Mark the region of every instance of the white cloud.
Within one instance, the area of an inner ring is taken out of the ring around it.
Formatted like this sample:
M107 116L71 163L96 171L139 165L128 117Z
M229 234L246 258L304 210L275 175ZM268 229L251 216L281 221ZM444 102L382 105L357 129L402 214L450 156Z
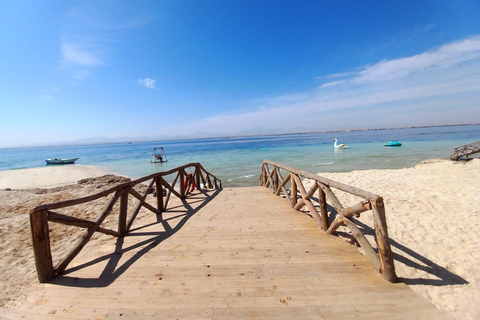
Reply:
M406 57L387 61L383 61L367 67L353 75L350 80L352 83L377 82L411 76L417 73L428 72L438 70L445 70L448 68L454 68L465 62L470 62L476 60L480 57L480 37L476 37L454 43L445 45L434 51L427 52L410 57ZM336 81L323 84L322 87L326 87L343 83L345 81Z
M356 74L358 72L352 71L348 72L346 72L330 74L330 75L316 77L315 79L321 81L325 79L346 78L345 77L351 76Z
M290 95L249 101L249 111L253 101L256 105L255 110L242 113L226 115L219 115L168 129L173 133L201 131L202 127L215 128L219 133L232 134L260 126L265 131L274 133L298 131L299 127L306 131L424 124L444 124L480 122L480 115L477 110L480 99L480 37L476 36L465 40L447 44L437 49L412 56L398 59L381 61L372 65L339 74L328 75L322 78L334 80L321 85L317 89Z
M138 84L147 88L152 89L157 89L154 84L155 82L155 80L154 79L146 78L144 79L140 79L138 80Z
M103 64L101 60L90 50L86 49L83 45L74 43L67 43L63 42L61 46L62 56L62 63L69 65L77 65L81 66L90 67L98 66Z
M77 81L84 81L89 77L95 67L101 66L105 63L100 59L98 46L94 45L91 41L82 41L77 39L77 41L69 41L63 40L61 44L61 56L60 67L70 79Z

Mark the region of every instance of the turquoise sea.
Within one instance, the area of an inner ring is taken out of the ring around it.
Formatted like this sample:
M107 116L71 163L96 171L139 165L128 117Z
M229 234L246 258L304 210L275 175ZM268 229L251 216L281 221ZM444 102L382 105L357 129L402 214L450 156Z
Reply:
M480 125L455 126L335 132L222 138L104 144L24 148L16 148L0 149L0 171L45 166L45 158L80 158L75 165L92 165L106 167L119 174L135 178L166 170L191 162L200 162L209 171L221 179L225 187L257 185L263 159L270 159L311 173L326 172L342 172L365 169L393 169L413 166L424 160L435 158L448 159L455 147L480 140ZM150 159L153 147L164 147L168 159L166 163L151 164ZM349 149L338 150L333 148L334 137L341 143L348 145ZM385 147L383 143L396 139L402 143L401 147Z

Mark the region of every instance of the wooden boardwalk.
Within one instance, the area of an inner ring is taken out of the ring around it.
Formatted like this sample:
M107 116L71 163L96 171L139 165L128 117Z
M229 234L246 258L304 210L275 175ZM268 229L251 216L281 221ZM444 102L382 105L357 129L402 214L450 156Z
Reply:
M450 157L452 161L457 161L463 159L468 159L469 156L480 152L480 140L475 142L455 148L454 150L454 154Z
M327 235L316 226L314 219L289 207L287 202L261 187L232 188L195 194L186 201L187 209L183 206L174 207L163 213L163 220L152 213L150 221L143 219L136 222L128 236L86 247L67 269L67 273L46 284L37 284L14 304L3 310L0 318L55 319L322 319L451 319L448 315L438 309L401 283L394 284L387 282L376 272L367 258L361 255L355 248L336 237Z

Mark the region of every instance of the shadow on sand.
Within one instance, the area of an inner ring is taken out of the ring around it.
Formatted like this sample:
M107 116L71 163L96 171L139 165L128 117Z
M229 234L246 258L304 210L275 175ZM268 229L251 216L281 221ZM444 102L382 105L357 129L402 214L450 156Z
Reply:
M417 278L405 278L399 277L397 281L410 285L425 285L436 286L459 285L469 284L469 282L461 277L453 273L429 259L423 256L411 249L403 245L390 237L390 243L393 253L393 257L396 263L402 263L408 266L428 273L438 278L439 279ZM373 236L376 240L374 229L356 219L352 218L352 219L362 232L363 234ZM359 245L350 233L341 232L337 231L336 234L349 240L359 246ZM333 206L327 205L330 213L330 222L331 224L338 214ZM312 197L312 200L319 202L317 198Z

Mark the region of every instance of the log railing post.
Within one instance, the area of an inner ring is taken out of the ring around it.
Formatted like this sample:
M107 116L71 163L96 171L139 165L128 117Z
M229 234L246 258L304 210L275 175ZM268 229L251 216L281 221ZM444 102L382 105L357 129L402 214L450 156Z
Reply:
M259 186L263 186L263 168L264 164L262 162L261 174L260 172L258 183L259 181Z
M265 186L267 183L267 165L265 164L263 164L262 171L262 186Z
M163 189L161 180L164 178L160 177L157 177L155 181L157 196L157 208L160 213L163 212L164 208L163 195Z
M375 201L371 201L372 211L374 219L374 224L377 243L378 249L378 253L380 260L381 268L381 272L384 279L391 282L397 282L397 277L395 271L393 259L393 253L392 253L389 241L384 205L382 197L378 197Z
M201 180L200 176L201 172L200 172L201 170L199 165L196 165L195 168L195 182L198 189L199 190L201 190Z
M320 214L322 222L322 230L327 231L329 227L329 220L325 193L319 185L318 190L318 197L320 210Z
M272 179L273 171L270 171L268 165L265 165L265 178L266 180L265 187L267 187L271 189L273 188L273 181Z
M295 206L297 203L297 186L294 178L294 174L293 173L289 173L292 175L291 182L291 197L292 207L296 207Z
M127 213L128 207L129 187L124 188L124 189L120 199L120 208L118 226L118 231L122 236L126 235L127 231Z
M210 174L207 173L207 179L208 189L212 189L213 188L212 186L211 177L210 179Z
M35 259L38 278L40 283L44 283L50 281L55 275L52 259L48 223L48 210L43 210L41 211L33 211L30 215L30 222L31 226L33 247Z
M200 170L199 172L199 176L201 180L201 181L203 184L203 189L208 189L207 186L207 182L204 176L205 171L200 167L202 166L199 166Z
M273 170L274 170L273 181L273 192L275 193L277 191L279 183L278 170L280 170L276 167L274 167Z
M180 169L179 174L180 182L179 180L180 186L180 191L181 199L185 199L185 190L184 181L185 179L184 174L182 169L181 171Z

